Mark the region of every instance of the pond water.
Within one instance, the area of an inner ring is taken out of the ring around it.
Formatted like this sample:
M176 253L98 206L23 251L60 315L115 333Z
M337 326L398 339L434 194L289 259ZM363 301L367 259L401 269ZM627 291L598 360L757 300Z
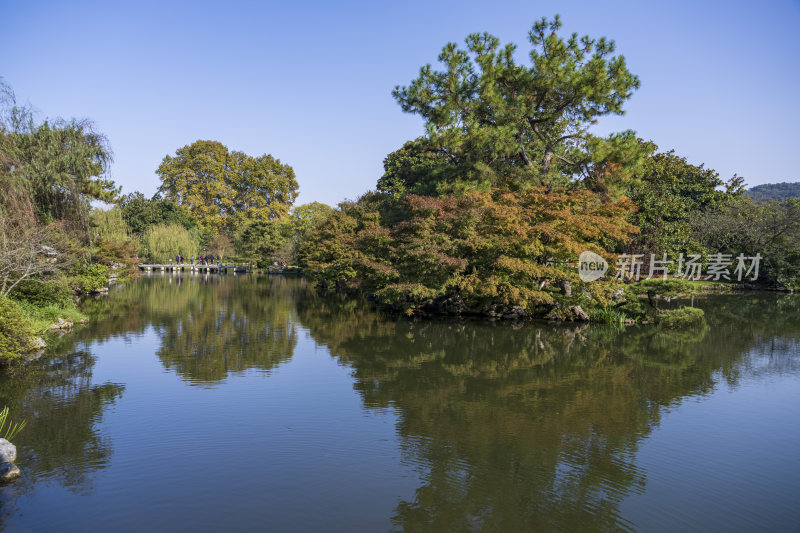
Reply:
M381 316L353 300L319 296L301 280L247 276L154 275L114 289L108 297L84 303L93 324L62 338L26 369L0 378L0 401L29 424L16 439L24 478L0 489L0 530L11 531L424 531L642 530L799 531L800 511L800 296L763 294L704 297L694 302L706 310L709 327L694 332L665 334L653 328L453 321L412 321Z

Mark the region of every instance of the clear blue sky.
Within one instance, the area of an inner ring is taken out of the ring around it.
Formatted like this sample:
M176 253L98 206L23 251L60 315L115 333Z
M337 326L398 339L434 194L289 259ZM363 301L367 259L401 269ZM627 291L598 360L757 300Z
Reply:
M159 183L154 171L163 157L195 139L213 139L250 154L269 153L294 166L300 185L300 202L319 201L333 204L371 189L381 174L384 155L423 132L421 119L403 113L390 95L393 86L410 82L424 63L433 63L446 41L462 42L468 32L487 31L527 51L526 34L533 20L560 12L567 31L612 38L643 85L628 104L626 116L600 121L599 132L633 128L640 136L718 170L725 178L737 172L751 184L800 179L795 156L800 148L800 30L800 0L656 2L569 1L335 2L35 2L0 0L0 75L15 89L19 101L33 104L43 116L88 117L109 137L115 157L110 174L128 192L154 193Z

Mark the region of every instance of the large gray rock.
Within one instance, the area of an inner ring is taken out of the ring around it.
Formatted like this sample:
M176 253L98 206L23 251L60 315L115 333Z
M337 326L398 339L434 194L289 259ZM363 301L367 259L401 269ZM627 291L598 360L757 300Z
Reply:
M14 445L5 439L0 438L0 462L15 462L17 455L17 451L15 445Z
M0 481L4 482L11 481L20 477L22 471L16 465L10 462L2 462L0 465Z

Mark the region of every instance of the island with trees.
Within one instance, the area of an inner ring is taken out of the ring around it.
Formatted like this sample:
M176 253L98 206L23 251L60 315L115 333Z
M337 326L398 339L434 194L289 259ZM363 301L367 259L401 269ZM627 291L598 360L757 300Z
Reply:
M3 84L0 124L0 360L9 363L41 347L49 333L86 320L75 300L136 274L136 265L145 261L166 263L178 256L191 260L210 255L268 270L275 263L296 267L322 291L337 291L374 302L378 307L409 315L472 315L493 318L655 323L660 327L689 326L702 322L702 312L691 307L664 309L658 302L694 292L708 285L684 280L682 258L693 257L704 267L722 256L760 258L759 276L745 279L749 288L800 289L800 198L795 194L746 194L743 177L726 178L628 130L605 135L593 133L600 118L621 114L640 83L611 39L562 34L560 18L534 22L522 63L516 47L486 33L468 35L463 46L449 42L439 54L439 66L424 65L416 78L392 91L402 111L422 117L426 130L387 155L374 189L334 207L316 202L294 206L301 184L291 166L270 154L249 155L212 140L199 140L174 150L155 170L162 184L152 198L138 192L123 193L107 175L112 156L108 141L89 120L37 119L29 107L18 105L10 88ZM609 263L609 274L596 281L582 280L576 267L583 252L592 252ZM673 258L655 274L655 262L642 261L641 282L618 275L619 257ZM715 278L726 286L746 284L729 273ZM796 184L783 184L780 191L796 190Z

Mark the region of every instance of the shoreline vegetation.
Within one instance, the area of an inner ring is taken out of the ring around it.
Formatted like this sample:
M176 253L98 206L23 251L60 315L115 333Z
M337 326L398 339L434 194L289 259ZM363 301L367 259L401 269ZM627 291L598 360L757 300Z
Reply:
M290 165L269 154L250 156L212 140L198 140L166 156L156 170L161 186L152 198L138 192L124 194L107 175L112 156L107 139L88 120L37 119L31 109L17 104L12 89L0 83L0 365L21 359L44 345L44 339L87 321L76 305L79 299L137 275L138 263L197 262L201 257L248 265L259 271L307 276L317 288L371 300L377 307L410 316L464 315L513 320L534 319L652 325L669 329L705 327L702 312L690 300L702 291L748 289L800 290L800 199L788 196L794 188L782 183L779 194L747 196L742 176L723 179L712 169L696 164L627 130L602 136L591 132L604 117L624 114L624 106L641 84L609 39L562 34L559 16L535 22L530 30L526 64L516 62L515 47L487 34L469 34L463 47L451 42L441 50L439 66L425 65L410 83L391 92L403 111L423 118L426 132L387 155L374 190L333 207L317 202L294 206L300 186ZM618 257L633 254L676 257L695 256L706 267L717 253L761 258L759 277L746 283L682 280L677 265L669 267L669 275L631 283L615 278ZM582 282L574 265L586 250L608 262L610 272L598 281Z

